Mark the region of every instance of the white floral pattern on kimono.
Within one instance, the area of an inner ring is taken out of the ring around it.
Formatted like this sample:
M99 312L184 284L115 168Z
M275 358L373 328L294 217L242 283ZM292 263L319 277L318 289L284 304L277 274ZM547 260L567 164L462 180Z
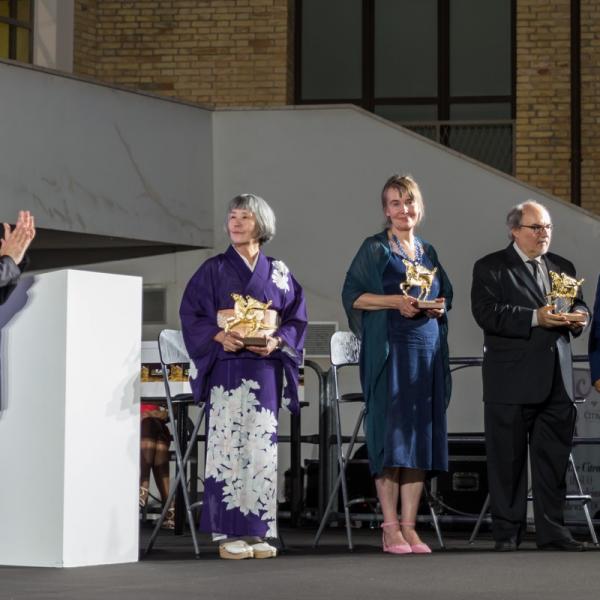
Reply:
M252 513L267 523L268 529L267 537L277 537L276 524L277 444L272 439L277 430L277 419L271 410L261 408L254 391L260 389L259 383L250 379L242 379L242 384L235 389L225 390L223 386L214 386L211 391L208 440L206 462L206 477L212 477L219 482L223 482L223 499L228 510L236 508L244 515Z
M287 266L284 262L277 260L272 262L272 274L271 279L279 289L286 291L286 292L290 290L289 281L289 270Z

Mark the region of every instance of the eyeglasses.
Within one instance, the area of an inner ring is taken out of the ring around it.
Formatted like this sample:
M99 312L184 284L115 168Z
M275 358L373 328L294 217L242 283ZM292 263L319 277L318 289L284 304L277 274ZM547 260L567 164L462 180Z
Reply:
M535 224L533 225L521 225L518 227L523 228L527 228L532 230L535 235L537 235L541 234L544 230L549 233L551 233L553 226L552 224L548 224L544 225Z

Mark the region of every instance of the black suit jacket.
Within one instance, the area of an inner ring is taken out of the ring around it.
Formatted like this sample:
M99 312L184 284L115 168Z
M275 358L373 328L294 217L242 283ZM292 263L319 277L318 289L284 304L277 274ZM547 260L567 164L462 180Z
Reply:
M471 294L472 312L479 326L484 330L483 389L483 402L511 404L530 404L543 402L549 396L552 386L555 363L559 359L564 384L568 394L573 399L570 340L568 328L547 329L540 327L531 327L533 312L547 303L533 276L513 247L512 242L507 248L486 256L475 263ZM542 257L548 270L575 276L575 268L571 262L555 254L549 253ZM580 294L573 308L587 308Z
M21 274L21 270L9 256L2 256L0 259L0 304L3 304L8 298L16 286L18 278Z

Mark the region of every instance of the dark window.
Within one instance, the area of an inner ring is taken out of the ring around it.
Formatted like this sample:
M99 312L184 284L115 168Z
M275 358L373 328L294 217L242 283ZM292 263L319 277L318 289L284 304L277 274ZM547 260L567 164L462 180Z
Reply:
M31 63L33 59L33 0L0 0L0 58L7 58Z
M374 6L374 98L393 98L436 97L438 88L437 73L437 43L437 0L420 0L416 1L396 0L375 0Z
M515 0L351 0L296 0L296 103L353 103L504 171L513 172L513 122L515 111Z
M310 33L310 43L302 44L302 81L303 97L308 100L312 99L327 100L342 98L348 98L359 101L362 94L362 0L304 0L302 9L302 30Z

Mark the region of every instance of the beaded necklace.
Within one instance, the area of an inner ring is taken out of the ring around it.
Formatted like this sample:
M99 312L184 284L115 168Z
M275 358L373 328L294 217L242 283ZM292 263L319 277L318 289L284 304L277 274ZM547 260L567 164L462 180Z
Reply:
M415 236L414 240L415 256L413 260L408 256L404 249L401 245L399 240L396 235L392 233L392 240L396 248L398 254L403 258L414 264L419 264L422 262L423 254L423 247L419 239Z

